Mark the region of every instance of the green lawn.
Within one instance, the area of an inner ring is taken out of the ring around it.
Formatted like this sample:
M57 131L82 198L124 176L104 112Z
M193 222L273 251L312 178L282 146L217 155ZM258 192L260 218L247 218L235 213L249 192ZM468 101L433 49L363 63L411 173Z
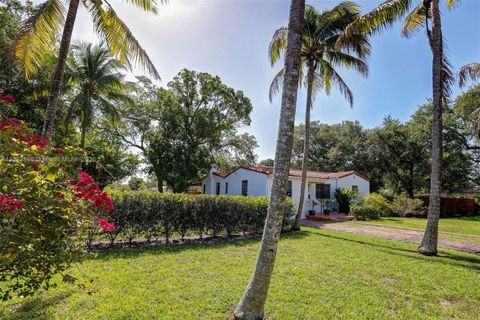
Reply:
M439 222L439 230L445 232L459 233L463 234L480 236L480 216L476 216L472 217L452 218L441 218ZM420 229L425 229L427 219L417 218L385 217L377 220L373 220L365 222L355 222L358 223L362 223L377 224L400 227Z
M302 232L286 234L282 237L266 310L267 319L480 319L480 257L454 251L440 250L440 257L423 257L414 252L417 245L326 230L305 228ZM259 244L258 240L243 240L236 242L172 247L143 250L120 250L101 254L77 267L75 273L86 280L86 289L81 289L65 284L26 301L12 301L0 307L0 318L7 319L225 319L240 297L251 273Z

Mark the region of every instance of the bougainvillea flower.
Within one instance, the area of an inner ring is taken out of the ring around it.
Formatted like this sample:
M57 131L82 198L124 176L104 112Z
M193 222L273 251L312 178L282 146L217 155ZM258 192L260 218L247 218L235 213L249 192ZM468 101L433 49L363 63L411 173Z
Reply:
M21 126L22 122L18 119L11 118L0 122L0 130L3 130L9 127L17 127Z
M99 225L100 229L101 229L104 231L112 233L115 231L115 227L113 223L110 223L104 219L98 218L100 217L95 217Z
M27 142L30 145L34 145L40 148L42 148L48 146L48 141L47 137L40 135L42 134L34 133L33 133L28 135L29 139Z
M107 193L101 191L100 188L93 178L85 172L80 172L78 180L70 180L70 184L74 187L75 193L75 199L83 199L93 203L94 209L100 209L107 212L113 209L113 202Z
M13 96L9 95L4 95L6 96L0 96L0 100L8 101L8 102L12 103L12 104L16 102L15 98Z
M59 148L53 148L52 151L53 153L58 154L62 154L63 150L63 148L61 147L57 147Z
M2 210L8 212L13 212L19 209L23 208L23 206L19 200L12 196L8 196L6 195L0 194L0 210Z

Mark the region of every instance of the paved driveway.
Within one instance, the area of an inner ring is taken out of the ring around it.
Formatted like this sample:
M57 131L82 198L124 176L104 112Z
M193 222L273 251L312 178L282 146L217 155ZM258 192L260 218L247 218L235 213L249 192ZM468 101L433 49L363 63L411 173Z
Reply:
M320 221L302 220L302 225L322 229L328 229L338 231L370 236L419 244L421 241L423 234L423 230L375 225L371 224L357 224L353 222L347 223L340 222L336 223L325 223ZM443 236L448 235L454 235L458 236L459 234L440 232L438 246L442 248L457 250L480 255L480 244L460 240L448 239ZM461 235L467 237L477 237L475 236Z

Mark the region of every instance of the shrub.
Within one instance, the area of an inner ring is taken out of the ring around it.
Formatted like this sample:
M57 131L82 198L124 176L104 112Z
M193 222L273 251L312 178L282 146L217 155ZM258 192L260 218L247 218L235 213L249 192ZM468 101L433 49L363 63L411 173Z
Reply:
M346 188L340 188L335 190L335 198L338 204L338 208L339 212L348 214L350 211L350 206L353 204L358 204L360 198L358 193Z
M363 205L374 208L379 212L381 216L387 216L392 214L392 207L388 200L382 195L380 194L375 193L371 193L367 195L366 195L363 200Z
M392 209L394 214L401 217L410 216L417 216L425 214L425 209L422 199L410 198L405 195L400 195L394 197L392 204Z
M260 197L201 195L195 195L151 192L141 191L125 191L109 190L116 206L109 214L110 220L114 222L119 233L130 238L139 237L143 235L153 235L162 236L168 243L174 234L183 238L191 232L201 237L206 234L214 236L224 232L228 235L238 232L260 232L263 228L268 206L268 197ZM292 199L287 198L284 224L293 213L294 204Z
M377 219L381 216L381 212L378 208L366 205L352 205L350 213L354 216L356 220L368 220Z
M27 124L17 119L0 120L0 284L0 298L4 300L12 298L14 293L21 296L33 295L40 287L48 288L53 275L61 272L65 281L73 278L63 273L71 264L80 260L84 255L83 245L79 241L90 227L96 232L103 230L109 232L114 229L113 225L102 219L93 217L96 211L108 211L112 204L107 194L101 191L95 183L87 174L82 173L76 180L78 164L73 161L83 154L80 151L71 147L59 148L51 148L45 138L31 131ZM0 109L0 117L4 114Z
M142 190L146 188L146 186L145 182L142 178L138 177L132 177L128 182L129 189L135 191L139 190Z

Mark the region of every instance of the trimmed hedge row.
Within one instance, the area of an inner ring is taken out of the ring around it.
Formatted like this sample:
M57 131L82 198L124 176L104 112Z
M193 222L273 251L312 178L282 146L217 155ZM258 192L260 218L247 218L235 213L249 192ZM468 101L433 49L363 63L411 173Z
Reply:
M114 223L116 227L116 232L110 235L110 241L113 243L118 235L131 241L136 238L145 238L149 241L154 238L163 238L168 242L174 234L182 238L194 234L201 238L206 234L215 236L223 232L229 235L239 232L245 233L250 232L259 232L263 229L268 207L268 197L257 197L210 195L196 195L134 191L125 191L109 190L108 192L114 202L114 208L109 214L109 221ZM287 197L284 224L288 222L293 213L294 201Z

